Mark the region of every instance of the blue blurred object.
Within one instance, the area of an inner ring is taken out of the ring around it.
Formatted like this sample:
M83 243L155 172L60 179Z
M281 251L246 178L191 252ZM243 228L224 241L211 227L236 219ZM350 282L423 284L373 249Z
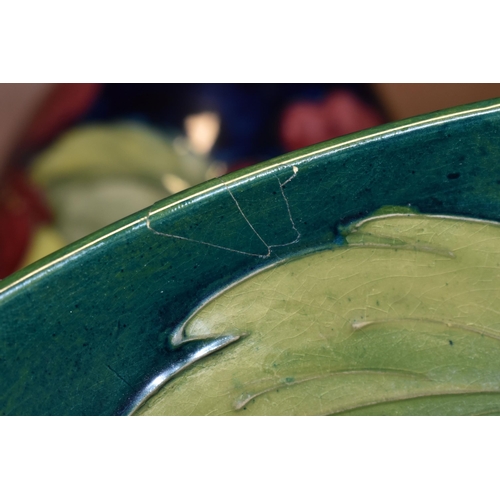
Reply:
M110 84L105 85L100 97L84 118L85 122L108 121L131 119L144 122L164 130L176 130L183 133L185 117L207 111L218 113L221 121L220 133L210 155L216 160L223 161L230 165L250 160L256 162L276 156L285 152L279 137L279 124L283 110L292 102L299 100L319 101L336 88L348 88L365 100L374 103L368 87L359 84L170 84Z

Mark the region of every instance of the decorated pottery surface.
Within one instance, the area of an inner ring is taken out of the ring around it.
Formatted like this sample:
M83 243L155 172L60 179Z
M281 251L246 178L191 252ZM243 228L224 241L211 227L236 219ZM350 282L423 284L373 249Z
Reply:
M448 217L390 214L362 220L346 230L346 244L289 261L253 276L214 299L194 315L172 340L178 346L196 339L233 337L235 343L178 375L138 410L138 414L190 415L195 414L314 415L361 411L401 414L411 411L457 413L465 414L500 411L500 310L496 306L500 298L500 224ZM424 409L422 399L428 400Z
M0 411L4 414L366 414L488 414L500 412L500 373L496 367L500 332L497 303L500 245L500 101L491 101L381 127L313 146L179 193L75 243L4 280L0 289Z

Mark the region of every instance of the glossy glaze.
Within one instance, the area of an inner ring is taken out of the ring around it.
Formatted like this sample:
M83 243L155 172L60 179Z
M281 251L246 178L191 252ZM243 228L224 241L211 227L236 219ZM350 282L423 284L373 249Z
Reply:
M182 367L201 349L215 348L211 339L175 348L170 341L195 308L239 279L288 257L342 243L337 227L365 216L385 205L416 206L423 213L464 216L500 221L500 101L496 100L380 127L301 150L179 193L77 242L1 282L0 293L0 411L4 414L106 415L126 413L156 378L176 366Z

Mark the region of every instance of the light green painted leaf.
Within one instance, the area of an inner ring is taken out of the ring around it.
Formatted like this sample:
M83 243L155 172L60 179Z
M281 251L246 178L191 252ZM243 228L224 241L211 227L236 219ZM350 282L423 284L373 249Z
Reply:
M225 335L240 335L240 339L221 351L200 361L170 381L138 410L136 414L197 415L301 415L360 414L500 414L500 237L500 225L490 222L408 213L376 215L351 226L345 231L347 245L308 255L264 271L229 289L199 310L187 323L181 337L174 339L174 343Z

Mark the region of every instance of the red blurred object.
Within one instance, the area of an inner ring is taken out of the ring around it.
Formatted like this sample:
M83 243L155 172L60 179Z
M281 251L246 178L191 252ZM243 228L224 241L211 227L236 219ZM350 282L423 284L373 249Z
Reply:
M306 101L292 103L284 112L281 121L280 135L282 143L286 150L290 151L298 149L330 139L382 124L383 119L380 113L351 92L346 90L339 90L331 92L323 101L318 103Z
M43 198L42 193L34 186L30 182L27 176L18 168L9 168L0 183L0 279L7 276L19 268L31 242L32 234L40 224L49 223L52 219L51 213ZM58 84L36 114L28 129L23 135L19 150L27 149L35 150L47 143L68 126L77 120L87 111L97 98L101 89L102 84Z
M39 147L50 140L56 135L83 115L91 106L97 98L101 90L102 84L59 84L49 96L37 113L29 128L24 135L23 146L33 148Z
M5 178L0 191L0 279L6 277L18 268L27 250L31 239L31 235L38 225L50 222L52 218L51 212L45 203L41 194L29 181L25 175L18 171L10 171Z

